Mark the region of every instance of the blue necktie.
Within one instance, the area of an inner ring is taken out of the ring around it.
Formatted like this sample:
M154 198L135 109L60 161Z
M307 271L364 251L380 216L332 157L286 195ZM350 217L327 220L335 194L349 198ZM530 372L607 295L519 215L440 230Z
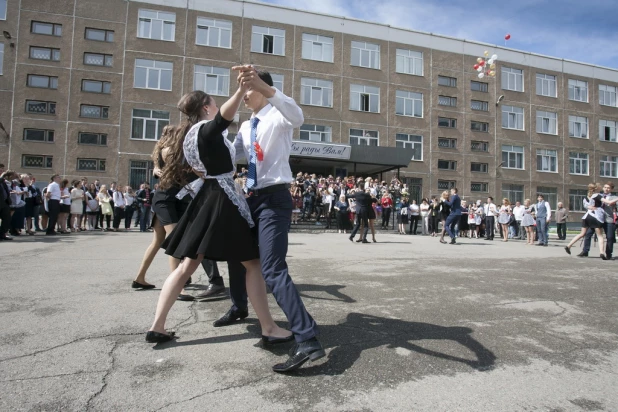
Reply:
M259 122L259 118L253 117L251 120L251 132L250 139L251 137L250 154L248 174L246 185L247 189L251 189L257 186L257 154L255 148L255 144L257 136L257 126Z

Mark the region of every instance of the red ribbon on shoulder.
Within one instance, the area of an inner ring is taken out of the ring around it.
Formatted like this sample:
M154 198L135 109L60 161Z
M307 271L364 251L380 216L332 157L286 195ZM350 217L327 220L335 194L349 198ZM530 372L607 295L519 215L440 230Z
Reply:
M258 162L259 161L263 161L264 158L264 154L262 149L258 142L255 142L254 145L255 150Z

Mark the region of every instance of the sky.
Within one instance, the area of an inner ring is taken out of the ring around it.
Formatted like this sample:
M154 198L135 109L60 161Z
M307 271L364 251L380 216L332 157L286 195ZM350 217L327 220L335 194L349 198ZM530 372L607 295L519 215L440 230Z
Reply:
M414 0L257 0L261 2L281 5L302 10L307 10L365 20L388 25L504 46L504 35L511 34L507 47L520 50L618 69L618 0Z

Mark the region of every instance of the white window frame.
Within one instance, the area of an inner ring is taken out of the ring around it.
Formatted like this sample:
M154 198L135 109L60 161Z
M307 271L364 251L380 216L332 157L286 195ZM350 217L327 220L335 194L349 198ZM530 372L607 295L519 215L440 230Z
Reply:
M403 133L396 133L396 147L403 148L410 148L421 154L420 155L420 158L415 158L414 154L410 161L416 161L423 162L423 135L415 135Z
M231 49L232 43L233 24L231 21L225 20L202 17L197 17L196 30L196 44L202 46L222 48ZM206 42L200 42L200 34L204 34L199 31L202 30L206 30ZM229 44L224 44L223 40L222 33L228 33ZM216 31L216 35L213 34L211 39L211 33L215 33Z
M558 173L558 151L555 149L536 149L537 165L537 172Z
M350 84L350 111L357 111L375 113L380 113L380 88L377 86L369 86L354 84ZM367 110L362 110L363 104L364 95L366 95L368 103ZM370 109L377 103L377 109L378 110L374 111ZM358 108L353 107L354 101L358 101ZM372 102L374 103L372 106Z
M525 170L525 152L523 146L507 145L502 145L502 167L508 169ZM505 152L507 155L507 161L504 160L504 156ZM514 167L510 166L511 162L515 163ZM521 167L517 167L517 164L521 162Z
M502 105L502 128L505 129L524 131L525 129L525 124L524 109L520 107L507 105ZM521 124L521 128L517 126ZM506 120L506 127L505 124L505 118Z
M302 51L301 53L302 59L334 63L334 38L332 37L308 33L302 33Z
M200 65L194 64L194 83L193 90L201 90L210 95L219 96L229 96L230 74L230 69L222 67ZM216 89L209 89L209 80L216 82Z
M284 75L273 73L271 73L271 77L273 81L273 87L274 87L283 93L284 83Z
M569 174L574 175L582 175L589 176L589 154L580 152L569 152ZM576 171L579 170L579 172Z
M258 53L281 56L285 56L285 30L281 29L252 25L252 31L251 52ZM273 52L264 51L264 36L272 36L272 48ZM278 42L281 42L281 54L276 51ZM258 50L258 40L260 45Z
M568 79L568 96L569 100L582 102L589 103L589 94L588 83L589 82L575 79ZM577 95L581 96L578 100Z
M618 121L603 120L599 120L599 140L603 142L618 142L617 134L618 126ZM609 127L609 140L605 140L605 129Z
M557 117L557 113L553 112L543 111L537 110L536 115L536 132L542 134L558 135Z
M4 43L0 43L0 75L3 75L3 71L4 55Z
M350 145L369 146L379 146L379 131L373 130L362 129L350 128L349 133ZM352 135L352 131L360 131L362 135ZM352 143L352 139L358 139L358 144ZM359 143L362 141L366 143L363 144ZM369 134L376 134L374 136ZM375 143L376 144L370 144L368 143Z
M599 85L599 104L605 106L613 107L617 107L617 89L615 86L603 85Z
M149 141L155 141L159 140L164 127L170 123L170 112L162 110L143 109L139 108L135 108L132 110L131 123L131 135L130 140ZM135 123L138 119L142 121L142 130L141 137L134 137L133 135ZM148 127L148 122L154 122L155 134L154 138L150 138L146 136ZM137 110L150 112L149 117L141 116L136 116L135 111ZM167 119L160 117L153 117L153 112L167 113Z
M318 142L326 142L330 143L332 140L332 127L328 126L311 124L304 124L300 127L299 140L303 141ZM303 139L303 135L307 135L307 139ZM322 130L317 130L321 128Z
M7 18L7 0L0 0L0 20L6 20Z
M415 92L408 91L396 90L396 115L408 117L423 118L424 116L424 98L423 93ZM403 110L399 110L401 105L403 105Z
M169 62L145 59L141 59L135 58L134 81L134 88L155 90L168 91L172 91L173 83L173 62ZM137 85L138 76L137 75L139 69L145 70L145 78L144 85ZM169 88L162 87L162 74L165 72L169 72ZM157 87L149 87L149 82L152 76L158 76Z
M396 72L399 73L418 76L424 76L424 57L423 52L413 50L405 49L396 49Z
M589 137L589 123L587 117L579 116L569 115L569 137L575 138L579 138L588 139Z
M501 86L503 90L507 90L519 92L524 92L525 89L523 75L524 71L522 69L518 69L507 67L502 67L501 75L502 77L501 82ZM518 89L518 78L521 83L521 90Z
M29 58L31 59L40 60L53 61L57 62L60 61L60 49L54 48L35 46L30 46L29 51ZM36 57L36 53L48 53L48 57Z
M301 78L301 104L306 105L333 108L333 82L329 80L310 78ZM320 96L315 96L316 91Z
M557 77L553 75L546 74L540 73L536 73L536 94L543 96L557 98Z
M601 177L618 178L618 156L602 155L604 156L600 156L600 170L599 172ZM609 170L608 174L605 170Z
M137 34L137 38L174 42L175 41L176 19L176 13L146 9L139 9L138 13ZM153 37L153 29L156 25L160 25L160 37ZM172 26L171 33L171 37L166 38L164 29L167 25ZM146 28L146 23L150 24Z
M381 45L367 42L351 41L351 66L354 66L380 70L380 46ZM367 64L363 64L363 57L367 57ZM355 61L355 57L358 57L358 62Z

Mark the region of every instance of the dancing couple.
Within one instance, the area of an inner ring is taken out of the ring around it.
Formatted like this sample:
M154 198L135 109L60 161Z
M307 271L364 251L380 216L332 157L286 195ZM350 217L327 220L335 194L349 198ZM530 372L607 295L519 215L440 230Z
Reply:
M204 258L216 261L227 261L230 268L230 290L233 306L214 326L225 326L248 316L247 295L259 319L264 347L295 340L296 344L286 362L273 366L274 372L287 372L299 368L308 360L314 361L326 355L317 338L318 327L307 311L289 274L285 259L288 246L287 231L293 207L288 184L293 180L289 162L293 130L304 122L302 111L293 100L274 88L270 74L256 71L252 66L238 66L231 69L238 72L238 90L219 110L213 98L200 90L184 95L178 105L179 110L188 117L182 129L186 136L183 144L185 161L200 177L184 187L195 195L181 219L162 245L166 253L184 261L168 277L162 289L153 324L146 336L148 342L164 342L174 338L174 333L165 331L165 319L183 286ZM243 101L253 114L250 120L243 123L233 145L227 138L227 129ZM290 322L290 332L276 325L269 311L266 290L266 283ZM245 156L249 161L247 181L248 197L236 190L234 182L235 161Z

